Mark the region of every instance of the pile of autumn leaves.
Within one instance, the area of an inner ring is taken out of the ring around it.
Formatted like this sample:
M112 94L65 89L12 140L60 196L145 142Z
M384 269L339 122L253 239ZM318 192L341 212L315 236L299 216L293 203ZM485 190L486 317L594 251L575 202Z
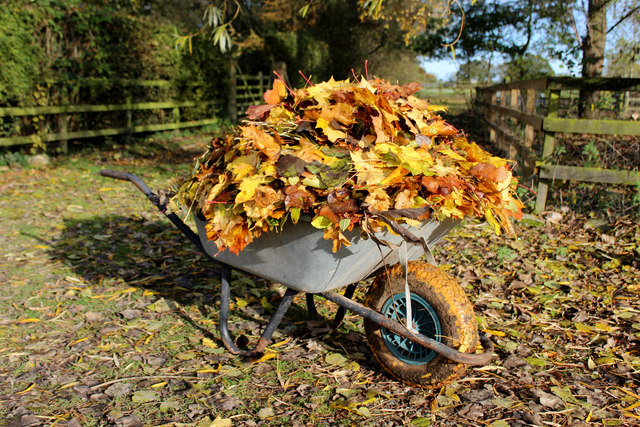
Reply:
M416 225L417 221L472 216L484 217L498 234L501 229L511 232L511 218L520 218L522 205L514 194L516 184L507 161L491 155L467 139L434 112L444 109L412 96L421 86L416 83L399 86L379 80L363 80L353 82L332 80L294 91L278 79L264 95L266 104L252 107L247 112L248 120L225 138L213 140L206 153L197 161L192 174L181 181L174 201L189 211L201 214L208 222L207 235L219 248L238 253L264 232L278 232L286 221L298 222L302 215L312 217L311 225L324 230L324 239L332 239L334 251L349 243L343 233L357 226L365 234L379 231L387 226L389 217L398 222Z

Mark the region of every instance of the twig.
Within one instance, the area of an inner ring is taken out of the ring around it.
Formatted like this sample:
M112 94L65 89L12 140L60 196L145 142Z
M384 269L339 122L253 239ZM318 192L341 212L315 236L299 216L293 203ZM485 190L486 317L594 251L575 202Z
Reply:
M299 73L305 80L310 86L315 86L303 73L301 70L298 71Z
M161 378L165 378L188 379L203 379L202 377L192 376L170 375L149 375L151 376L146 376L126 377L113 380L92 386L90 389L93 390L113 384L120 382L134 380L139 380Z

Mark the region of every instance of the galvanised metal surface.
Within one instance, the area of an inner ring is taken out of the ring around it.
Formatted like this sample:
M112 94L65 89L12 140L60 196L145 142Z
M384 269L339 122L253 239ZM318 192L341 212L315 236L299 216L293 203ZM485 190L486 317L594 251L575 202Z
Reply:
M220 252L214 242L207 240L205 227L207 222L196 217L195 221L202 244L205 250L213 259L238 269L284 285L295 290L311 293L317 293L341 287L365 279L384 265L380 250L384 256L387 266L399 262L397 251L384 246L380 246L371 239L361 239L359 228L345 234L352 244L348 247L343 246L334 254L332 250L332 241L323 239L323 231L317 229L307 222L287 223L281 232L264 233L237 255L227 250ZM448 219L441 222L431 220L424 222L422 228L406 227L416 236L425 238L429 246L433 246L456 225L459 221ZM425 253L421 246L408 246L408 260L416 260ZM397 245L403 241L401 236L385 232L376 236Z

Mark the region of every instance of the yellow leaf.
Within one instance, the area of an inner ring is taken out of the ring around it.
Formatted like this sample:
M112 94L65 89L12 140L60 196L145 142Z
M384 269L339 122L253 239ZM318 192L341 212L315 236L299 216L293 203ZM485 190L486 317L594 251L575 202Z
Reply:
M238 204L243 203L252 199L256 192L257 187L265 182L266 177L259 175L248 177L242 180L238 186L240 191L237 195L235 199L235 203Z
M254 360L253 363L259 363L264 362L271 359L275 358L277 355L277 353L268 352L258 359Z
M163 382L156 383L151 385L150 387L153 388L158 388L163 387L169 383L167 381L163 381Z
M448 107L443 105L428 105L426 109L431 112L436 112L440 111L445 112L448 110Z
M637 399L640 399L640 395L637 394L629 391L620 387L617 387L619 390Z
M60 387L58 390L63 390L80 384L81 383L77 381L73 381L73 382L68 383Z
M488 333L494 336L504 337L506 335L504 332L496 330L484 329L483 332Z
M500 230L501 230L500 226L498 222L491 211L491 209L487 208L485 212L485 217L487 221L492 227L496 235L500 235Z
M218 346L214 341L209 338L206 338L206 337L202 339L202 345L209 348L218 348Z
M347 134L344 132L339 130L332 127L328 121L323 118L319 118L316 123L316 128L320 128L327 137L331 142L335 142L339 139L345 139Z
M24 318L26 319L21 319L14 322L15 323L34 323L42 321L40 320L42 319L34 318Z
M467 159L463 157L459 154L454 151L450 148L449 147L445 147L441 149L440 148L439 153L443 154L455 160L462 161L466 161Z
M67 345L70 347L84 341L88 340L91 337L85 337L80 339L79 339L72 342Z
M232 427L233 423L232 419L228 418L222 418L218 415L209 426L210 427Z
M292 340L288 339L284 339L286 340L281 341L270 346L271 347L277 348L282 346L290 342Z
M277 160L281 148L273 136L261 129L255 126L241 126L242 136L250 140L253 144L256 147L272 160Z
M15 393L16 395L20 395L28 392L34 388L36 384L34 383L32 383L32 384L22 391Z
M574 325L577 330L581 332L591 332L593 331L593 327L592 326L581 323L575 323Z

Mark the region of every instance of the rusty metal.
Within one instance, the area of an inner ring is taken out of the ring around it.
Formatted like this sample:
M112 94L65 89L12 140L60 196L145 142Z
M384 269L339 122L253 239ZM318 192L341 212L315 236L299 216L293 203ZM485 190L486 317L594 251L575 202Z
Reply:
M233 354L253 358L262 355L272 336L291 304L298 291L288 288L281 300L281 301L253 350L243 350L237 347L228 330L228 324L230 305L230 267L225 267L221 269L221 296L219 316L219 328L222 340L226 349Z
M375 311L334 292L326 291L318 294L326 299L335 303L365 318L370 320L396 334L408 339L429 349L455 362L471 365L484 365L492 358L494 348L492 343L485 334L480 335L480 341L484 351L480 354L462 353L444 344L417 332L411 332L398 322L386 317Z

